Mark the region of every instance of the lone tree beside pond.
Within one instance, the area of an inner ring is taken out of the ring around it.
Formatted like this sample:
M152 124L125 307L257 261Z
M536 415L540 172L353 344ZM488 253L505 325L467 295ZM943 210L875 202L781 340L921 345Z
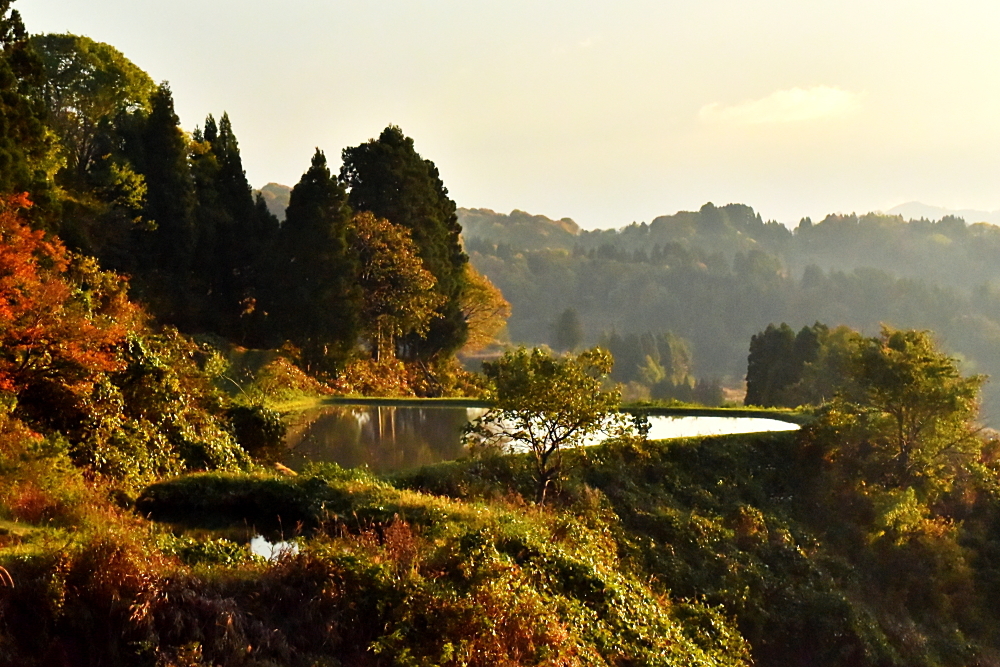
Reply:
M614 362L611 354L599 348L557 357L541 349L528 350L522 347L508 352L497 360L483 363L483 372L491 388L494 406L488 413L468 427L467 436L487 446L509 447L514 450L526 449L533 458L537 503L544 504L549 488L561 479L564 468L563 450L584 444L589 438L602 433L612 437L626 434L631 419L617 411L621 398L619 389L604 389Z

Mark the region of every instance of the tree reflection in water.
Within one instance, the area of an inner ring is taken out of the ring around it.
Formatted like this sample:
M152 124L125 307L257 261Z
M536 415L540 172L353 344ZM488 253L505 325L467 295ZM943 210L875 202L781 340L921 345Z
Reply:
M343 467L366 466L376 472L389 472L459 458L463 455L462 429L469 420L482 414L483 409L459 407L406 407L392 406L339 405L323 407L303 414L301 420L291 426L286 443L289 448L288 465L294 469L301 468L307 461L334 462Z
M462 430L465 424L486 412L483 408L350 405L331 405L304 412L290 425L286 444L290 447L285 463L294 469L301 469L308 461L333 462L343 467L365 466L378 473L390 472L460 458L466 453L462 443ZM797 425L765 418L703 417L686 416L682 417L651 417L650 439L657 439L796 429Z

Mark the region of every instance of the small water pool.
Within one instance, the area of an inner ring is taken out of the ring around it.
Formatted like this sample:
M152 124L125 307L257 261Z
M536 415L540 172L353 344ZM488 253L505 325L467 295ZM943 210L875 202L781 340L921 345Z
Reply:
M390 472L460 458L466 454L461 437L463 426L487 412L484 408L453 406L410 406L337 404L324 406L300 414L291 424L286 441L288 448L285 464L299 470L309 461L334 462L344 467L367 467L376 472ZM775 419L742 416L730 417L708 416L651 416L650 439L661 439L791 430L799 429L798 425Z
M682 416L678 417L654 416L649 418L651 426L648 438L653 439L663 439L765 432L798 430L800 425L774 419L749 417Z

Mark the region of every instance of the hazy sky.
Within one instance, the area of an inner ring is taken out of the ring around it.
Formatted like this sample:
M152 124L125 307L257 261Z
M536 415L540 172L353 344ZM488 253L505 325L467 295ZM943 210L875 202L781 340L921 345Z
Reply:
M584 227L612 227L713 203L742 202L783 223L833 212L883 210L912 199L950 208L1000 210L1000 3L983 1L861 0L702 0L672 1L312 0L17 0L29 32L72 32L114 45L156 80L169 80L184 127L192 130L209 113L229 112L251 184L296 183L317 145L339 166L339 150L376 136L390 122L415 139L418 152L435 162L459 206L572 217Z

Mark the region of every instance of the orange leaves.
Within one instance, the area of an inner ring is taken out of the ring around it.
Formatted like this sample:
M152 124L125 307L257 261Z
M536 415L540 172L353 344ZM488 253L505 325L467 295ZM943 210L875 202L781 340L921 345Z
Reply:
M66 263L59 261L65 254L61 247L44 241L44 232L32 230L20 220L18 213L19 209L31 206L25 195L21 195L0 203L0 327L32 309L41 285L39 273L40 264L44 263L64 271Z
M128 302L123 284L115 277L100 271L93 260L73 256L58 239L46 239L44 232L31 229L19 213L32 204L23 194L0 202L0 390L16 393L38 379L58 377L73 392L89 390L93 373L117 370L119 362L112 348L123 340L128 328L136 322L137 309Z

